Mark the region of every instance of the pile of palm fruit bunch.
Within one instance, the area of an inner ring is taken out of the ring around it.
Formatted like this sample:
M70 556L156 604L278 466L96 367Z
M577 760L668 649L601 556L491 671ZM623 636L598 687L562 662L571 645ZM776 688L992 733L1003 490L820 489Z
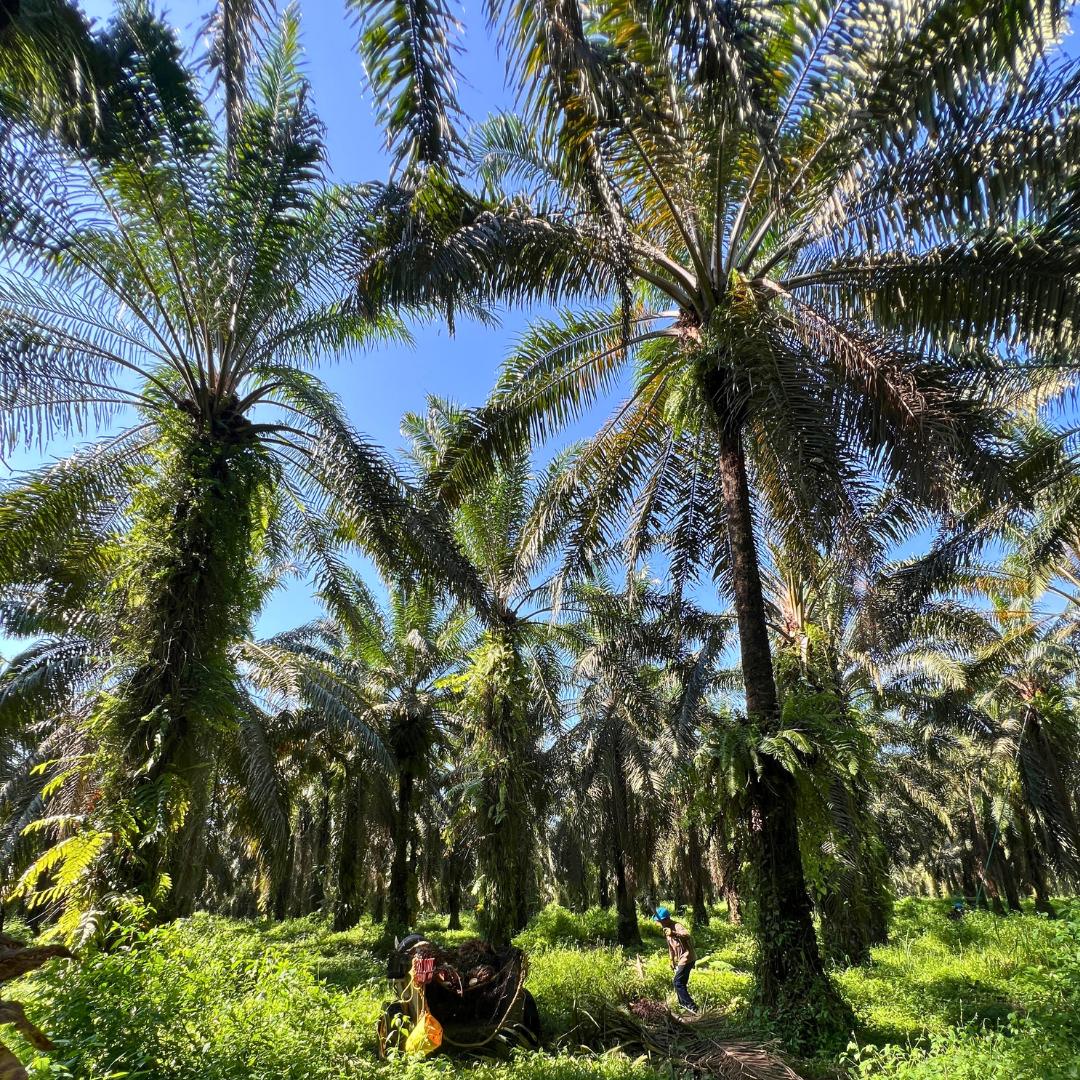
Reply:
M443 949L429 942L422 942L412 951L415 960L430 958L434 960L434 972L425 990L428 1008L442 1023L482 1027L498 1023L521 995L527 966L524 954L511 945L500 949L475 938L454 949Z
M388 1004L380 1030L384 1045L392 1029L394 1014L405 1014L414 1026L425 1011L440 1024L439 1044L444 1050L499 1055L515 1046L533 1049L539 1045L541 1036L539 1016L534 999L524 985L529 966L525 954L515 946L497 947L475 938L453 949L443 948L415 935L400 944L391 957L388 974L399 990L399 1001Z

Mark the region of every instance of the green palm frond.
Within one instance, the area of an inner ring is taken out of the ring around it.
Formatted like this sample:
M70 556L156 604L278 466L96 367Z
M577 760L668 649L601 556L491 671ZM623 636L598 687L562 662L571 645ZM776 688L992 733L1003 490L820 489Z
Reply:
M462 31L447 0L349 0L349 7L355 14L360 31L359 46L375 102L397 167L411 170L425 166L448 167L464 147L456 126L460 123L454 55L461 49L456 39Z

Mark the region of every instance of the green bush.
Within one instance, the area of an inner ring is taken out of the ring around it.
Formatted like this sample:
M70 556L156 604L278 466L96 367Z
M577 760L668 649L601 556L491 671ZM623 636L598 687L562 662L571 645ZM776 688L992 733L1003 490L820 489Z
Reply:
M55 962L13 987L10 995L26 1002L30 1017L56 1040L57 1052L45 1056L20 1047L35 1079L128 1080L346 1080L417 1080L445 1072L468 1072L468 1080L653 1080L655 1073L619 1054L582 1055L573 1029L604 1005L642 996L672 1001L668 954L657 928L642 923L644 947L629 953L612 944L614 916L598 909L581 916L550 906L538 915L518 940L530 953L529 987L536 999L552 1053L520 1056L508 1064L472 1066L450 1059L383 1065L375 1059L375 1024L386 995L384 929L367 920L344 934L333 933L325 921L311 918L275 924L199 916L141 935L113 953L86 953L75 962ZM889 1080L1080 1080L1080 904L1060 904L1061 919L973 914L958 924L947 921L945 903L905 900L897 904L890 944L874 950L871 964L834 972L860 1023L851 1047L838 1059L835 1051L811 1063L811 1070L830 1076L842 1062L855 1077ZM752 1030L747 1003L754 948L745 930L718 920L694 930L701 962L690 985L700 1003L725 1013L733 1030ZM430 917L417 925L435 940L452 945L476 933L472 925L448 934L444 918Z
M33 1075L99 1080L120 1075L133 1079L265 1080L343 1077L371 1062L375 1048L374 1028L383 993L367 980L348 991L337 990L314 974L321 959L333 957L330 935L287 925L255 932L253 927L202 917L154 930L111 953L90 953L74 964L54 964L29 980L28 1011L50 1033L58 1049L52 1056L35 1059ZM368 976L372 958L369 953L359 967Z
M605 944L613 944L618 941L615 911L594 907L581 914L577 914L555 903L550 903L530 920L528 927L515 938L515 943L524 950L531 953L544 949L575 945L583 946Z

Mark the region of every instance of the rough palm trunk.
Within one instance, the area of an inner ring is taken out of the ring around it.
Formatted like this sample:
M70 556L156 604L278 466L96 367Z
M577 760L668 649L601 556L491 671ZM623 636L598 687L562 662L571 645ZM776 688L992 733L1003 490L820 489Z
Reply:
M166 919L191 916L196 900L205 880L207 861L207 827L212 785L209 766L201 766L189 772L189 787L192 793L192 801L176 840L170 847L169 856L170 875L173 885L160 914Z
M327 897L327 873L331 839L331 811L329 793L325 791L319 803L313 835L312 870L308 880L305 907L305 914L324 909Z
M373 889L374 895L372 910L373 921L377 924L385 923L386 915L387 892L384 873L380 868L376 875Z
M448 870L445 886L447 899L448 919L448 930L461 930L461 896L462 892L460 874L455 867Z
M1022 857L1020 861L1023 868L1024 875L1034 894L1036 911L1051 918L1056 918L1056 910L1051 904L1043 854L1038 848L1026 808L1022 806L1014 808Z
M641 941L632 885L632 874L627 864L630 844L629 795L627 788L625 766L620 748L618 732L612 731L609 738L609 760L612 820L611 825L613 866L615 879L615 895L618 942L625 946L639 945Z
M742 919L741 902L739 891L739 881L741 861L740 847L737 839L729 840L725 834L727 829L722 829L711 844L713 855L712 874L720 895L726 904L728 921L733 925L739 925ZM722 822L719 818L714 826L714 831L721 828Z
M273 917L279 921L283 921L288 915L289 890L291 885L296 854L296 833L294 828L290 833L287 844L287 853L280 874L275 883L271 908Z
M1022 909L1017 881L1012 862L1006 855L999 845L995 853L996 871L1001 881L1003 890L1005 894L1007 907L1012 912L1020 912Z
M601 909L605 910L609 909L611 905L609 868L606 838L602 838L600 846L601 852L598 862L598 874L597 878L598 892L598 904Z
M705 855L701 841L700 830L696 822L691 822L688 828L688 842L687 849L692 886L692 908L695 926L707 926L710 920L706 899L706 874Z
M530 688L512 620L490 631L478 652L478 661L486 670L474 727L477 757L483 762L476 811L481 825L474 850L487 888L478 913L481 933L495 945L504 945L526 925L534 889L538 817L536 812L537 778L527 755L530 738Z
M979 889L977 879L975 859L969 846L966 842L961 846L960 861L960 885L965 898L974 901L979 894Z
M405 930L411 925L412 909L410 893L409 846L412 824L412 808L414 785L414 778L410 769L400 769L398 777L398 795L397 816L395 825L394 848L388 898L388 919L391 930Z
M869 962L871 946L885 943L893 900L887 888L887 857L877 832L876 824L865 808L870 793L851 789L848 782L834 776L829 799L834 806L841 807L848 826L837 838L838 855L835 868L829 873L819 902L822 947L829 960L851 965Z
M968 790L969 818L968 824L973 844L979 906L985 906L987 902L996 914L1004 914L1005 909L1001 899L998 883L994 875L988 836L989 820L985 815L980 821L972 793ZM988 803L984 799L984 816L988 810Z
M296 845L297 856L293 866L293 878L290 884L288 911L289 917L299 917L307 914L306 903L307 883L309 882L312 869L312 847L313 817L310 805L306 803L301 807L297 822Z
M794 1011L804 1015L806 1003L815 1002L819 1016L831 1020L846 1011L825 972L813 927L811 903L804 879L799 842L794 778L773 756L762 756L760 774L752 773L748 785L752 811L751 834L753 844L758 953L755 986L757 1000L778 1017ZM754 525L742 440L737 430L721 429L719 465L730 552L730 561L748 717L765 730L775 728L780 717L754 533Z
M343 931L355 925L363 912L363 859L366 848L367 833L364 820L366 797L366 787L362 778L351 777L347 779L344 800L342 830L337 871L337 885L333 924L335 931Z
M232 418L233 431L220 437L199 435L176 447L175 456L146 494L138 514L144 534L130 545L138 562L133 566L147 592L133 612L130 639L123 644L137 659L130 676L103 708L106 754L102 802L126 805L140 835L139 857L117 868L119 879L147 898L158 890L162 873L170 875L174 894L159 905L159 916L188 913L201 883L213 761L218 738L233 723L230 648L245 629L251 601L250 559L254 500L262 475L247 449L248 424ZM164 800L173 816L181 795L188 811L179 831L160 836L158 820Z

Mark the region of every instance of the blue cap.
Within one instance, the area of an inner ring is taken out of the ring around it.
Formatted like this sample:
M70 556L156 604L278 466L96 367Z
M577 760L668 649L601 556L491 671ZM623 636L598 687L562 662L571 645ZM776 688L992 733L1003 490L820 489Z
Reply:
M657 908L654 918L657 922L661 922L669 917L670 913L667 907L661 906Z

